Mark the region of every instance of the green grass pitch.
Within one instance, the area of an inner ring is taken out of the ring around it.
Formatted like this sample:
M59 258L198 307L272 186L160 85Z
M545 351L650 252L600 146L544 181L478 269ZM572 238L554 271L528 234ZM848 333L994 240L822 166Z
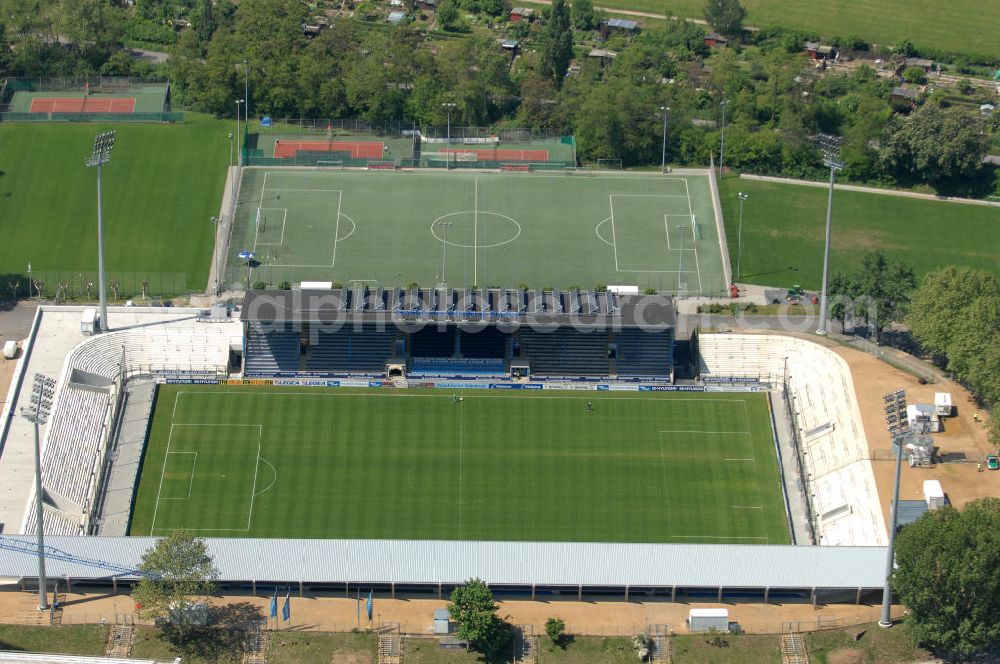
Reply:
M725 287L720 246L707 176L614 175L591 176L544 173L329 171L254 168L245 171L227 268L227 285L236 288L247 281L247 268L234 256L243 249L254 250L258 264L249 280L277 285L284 281L365 281L373 285L397 286L415 283L428 288L443 282L453 287L592 287L598 284L636 285L643 289L694 294L721 294Z
M913 266L919 279L928 272L946 265L964 265L1000 274L997 249L1000 245L1000 226L997 222L998 210L993 207L837 190L834 197L830 272L857 270L864 253L878 249ZM729 250L735 279L739 213L738 191L749 193L749 198L744 204L743 231L742 283L782 286L797 284L816 290L821 284L828 189L824 188L727 178L720 185Z
M161 534L182 526L204 536L563 541L787 543L788 535L766 397L756 393L714 393L550 392L525 394L482 390L466 391L458 404L449 391L164 386L159 389L131 527L132 535Z
M118 136L110 164L102 169L106 256L110 278L131 282L149 280L156 292L179 294L206 288L215 230L209 219L218 214L229 156L229 124L188 113L189 121L178 125L117 124ZM53 124L4 124L0 126L0 217L5 239L0 244L0 274L25 275L28 261L47 283L46 294L53 295L56 280L76 281L81 272L97 273L96 173L83 165L90 153L96 133L113 128L105 125ZM120 295L130 297L137 294L123 291Z
M891 46L906 38L919 47L952 52L1000 57L1000 41L994 37L1000 33L1000 12L995 0L964 0L958 5L950 6L934 0L838 0L826 3L808 2L801 0L744 0L740 3L749 11L744 24L756 27L781 26L800 30L827 38L860 37L868 42ZM600 6L615 10L639 10L664 16L664 4L658 0L602 0ZM701 0L674 0L666 5L670 14L703 20L705 3Z

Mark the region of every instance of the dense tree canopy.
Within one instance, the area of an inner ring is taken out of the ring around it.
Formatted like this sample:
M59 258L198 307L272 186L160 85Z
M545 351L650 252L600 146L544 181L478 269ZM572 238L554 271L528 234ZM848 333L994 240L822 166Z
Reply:
M461 638L466 639L478 650L488 656L496 655L508 648L512 637L511 626L496 614L500 606L495 603L491 589L481 579L471 579L464 584L453 589L449 606L449 612L459 627L458 634Z
M723 35L735 38L741 35L744 20L746 16L746 9L736 0L707 0L704 9L704 18L712 28Z
M903 529L898 538L895 552L897 568L892 576L892 586L908 609L907 621L920 643L941 655L967 658L997 647L1000 642L1000 498L985 498L968 504L960 511L949 507L928 513Z
M980 167L986 152L986 145L982 124L976 117L958 109L944 109L932 104L926 104L908 116L894 116L889 123L882 145L882 159L890 171L901 176L918 176L933 182L971 177Z

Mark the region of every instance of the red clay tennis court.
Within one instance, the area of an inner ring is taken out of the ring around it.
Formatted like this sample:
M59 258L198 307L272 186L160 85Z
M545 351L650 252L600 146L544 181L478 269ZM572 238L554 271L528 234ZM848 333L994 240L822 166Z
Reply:
M36 98L31 101L29 112L34 113L134 113L136 101L135 97L123 98L104 98L86 97L82 98Z
M362 141L358 142L344 141L287 141L279 139L275 141L273 157L278 158L289 158L297 156L298 152L350 152L351 158L358 159L370 158L381 159L384 155L384 144L380 142L372 142Z
M456 155L464 155L475 154L478 160L509 161L520 161L543 162L548 161L549 157L548 150L526 150L495 148L463 148L461 149L446 149L441 152Z

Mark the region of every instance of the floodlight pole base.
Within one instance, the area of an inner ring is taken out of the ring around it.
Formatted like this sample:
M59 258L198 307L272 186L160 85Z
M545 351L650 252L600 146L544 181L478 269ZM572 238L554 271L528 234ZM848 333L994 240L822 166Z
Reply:
M884 622L880 620L877 624L882 628L888 629L889 628L893 627L894 623L892 621Z

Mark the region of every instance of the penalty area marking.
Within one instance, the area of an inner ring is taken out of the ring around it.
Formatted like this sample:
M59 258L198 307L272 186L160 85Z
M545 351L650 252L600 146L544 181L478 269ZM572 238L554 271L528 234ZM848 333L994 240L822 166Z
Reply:
M262 442L262 424L254 424L240 423L236 424L218 423L172 423L168 436L168 441L161 470L161 474L150 532L151 537L157 529L155 525L160 501L169 499L161 497L164 479L166 473L167 459L171 453L170 446L175 427L256 427L258 431L258 446L253 481L250 498L250 503L247 524L246 528L184 528L193 531L210 531L249 532L252 518L254 499L256 495L256 483L261 459L260 454ZM174 417L176 413L177 400L185 392L179 392L175 398ZM169 531L178 528L175 526L159 529ZM182 452L172 452L177 455ZM192 468L192 483L194 474Z
M288 208L262 208L258 207L255 228L254 249L258 246L278 246L284 244L284 238L287 221ZM267 211L279 211L283 213L282 225L279 242L262 242L258 239L260 231L261 221L264 220L266 234L266 216L261 213Z

